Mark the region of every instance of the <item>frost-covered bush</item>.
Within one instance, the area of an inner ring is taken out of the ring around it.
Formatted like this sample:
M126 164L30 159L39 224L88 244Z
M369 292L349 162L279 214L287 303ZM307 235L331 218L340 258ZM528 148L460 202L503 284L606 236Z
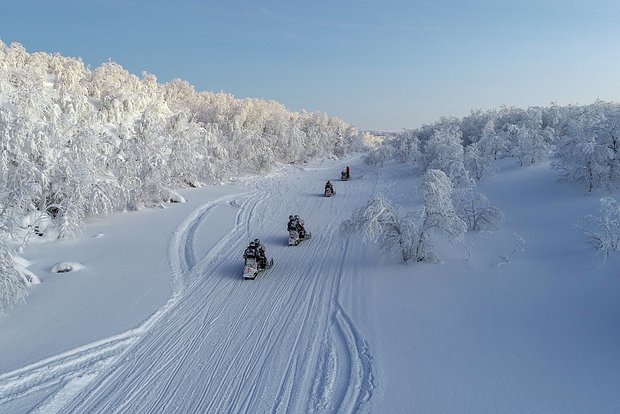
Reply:
M589 215L583 218L582 223L577 226L584 234L588 243L592 245L605 260L610 253L619 250L620 246L620 207L615 199L611 197L605 197L601 199L600 216Z
M422 227L425 232L430 230L442 232L454 238L461 238L467 230L467 225L458 215L452 201L453 186L451 181L443 171L430 169L426 172L421 184L421 189L424 195L423 223Z
M380 147L367 154L364 160L368 165L376 167L383 167L386 162L394 159L399 150L390 142L384 142Z
M460 131L457 127L451 127L447 129L441 129L435 132L425 146L423 166L425 170L439 170L444 172L447 177L457 186L467 187L471 185L469 174L465 167L464 160L464 149L462 145L462 135Z
M501 225L504 219L504 215L501 210L491 205L488 199L484 194L467 189L469 190L459 191L454 195L454 203L455 209L458 215L467 225L468 230L477 231L486 231L497 230Z
M464 154L464 164L471 177L478 181L482 179L484 176L489 175L494 171L494 160L492 157L490 152L485 150L482 143L484 141L479 141L466 146Z
M13 253L8 246L6 239L7 235L0 232L0 315L4 314L9 308L23 300L27 293L26 285L16 268L13 258Z
M341 233L346 236L359 232L363 233L365 239L371 241L379 243L381 252L385 254L393 250L399 250L402 260L406 262L413 258L418 261L435 259L430 242L427 238L420 238L420 230L417 223L417 218L411 214L406 214L379 193L369 200L365 206L354 211L352 217L341 224Z
M510 253L506 255L501 257L502 261L498 262L498 266L506 265L512 263L512 258L518 253L524 252L526 248L526 244L525 240L522 236L517 233L513 233L514 237L514 243L512 249Z
M403 261L428 261L433 262L438 260L431 237L433 233L444 233L453 238L461 238L466 230L466 225L457 215L451 200L452 189L450 179L440 170L429 170L425 175L421 188L424 194L424 205L419 213L405 213L382 195L376 195L368 201L366 205L354 211L352 217L341 224L341 231L343 235L348 236L358 232L363 233L365 239L379 243L381 252L385 253L395 250L399 251Z

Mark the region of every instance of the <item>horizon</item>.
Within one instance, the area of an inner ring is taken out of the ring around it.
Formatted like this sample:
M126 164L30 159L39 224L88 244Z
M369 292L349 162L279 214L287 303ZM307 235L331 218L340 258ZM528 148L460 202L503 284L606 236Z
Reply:
M0 39L8 45L17 41L31 53L39 51L82 59L92 69L111 59L139 77L143 71L154 74L160 83L183 78L199 91L224 92L239 98L275 100L291 111L321 111L350 123L363 130L394 131L417 128L443 117L464 117L474 110L493 110L503 105L521 107L594 103L598 99L617 103L620 88L615 69L620 61L620 45L615 41L620 35L620 5L607 0L593 4L582 1L507 2L500 5L484 0L476 0L473 4L393 1L378 3L372 1L307 4L295 1L280 5L272 1L257 4L245 1L205 4L194 0L172 5L165 2L69 1L57 4L36 0L25 3L9 3L0 17Z

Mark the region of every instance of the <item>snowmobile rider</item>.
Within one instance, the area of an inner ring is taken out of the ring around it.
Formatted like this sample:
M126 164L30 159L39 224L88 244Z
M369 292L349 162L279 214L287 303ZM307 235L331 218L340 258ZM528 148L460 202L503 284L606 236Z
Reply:
M305 228L305 224L303 220L298 216L300 215L295 215L295 219L298 232L299 232L299 236L301 239L305 238L306 233Z
M244 259L252 258L256 258L257 256L257 251L256 247L255 242L250 242L248 247L245 250L243 256Z
M350 177L350 170L349 166L346 166L346 176L348 180Z
M330 181L328 180L325 185L325 191L327 191L328 187L332 192L333 194L333 187Z
M289 231L298 230L298 228L297 223L294 216L290 214L289 219L287 226L287 230Z
M259 262L259 266L263 268L265 268L267 263L266 252L265 248L263 244L262 245L260 241L257 237L253 242L256 247L257 255Z
M298 232L301 239L305 238L305 233L304 220L300 219L299 215L290 215L289 217L289 221L287 225L287 229L289 232L292 231L296 231Z

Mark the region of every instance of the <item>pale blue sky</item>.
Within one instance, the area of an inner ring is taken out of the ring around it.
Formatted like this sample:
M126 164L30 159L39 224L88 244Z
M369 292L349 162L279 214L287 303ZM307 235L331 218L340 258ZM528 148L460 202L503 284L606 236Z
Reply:
M253 97L277 100L293 111L324 111L366 129L414 128L444 116L464 116L472 109L493 109L503 104L519 106L558 104L588 104L597 99L620 101L620 1L547 0L527 1L476 0L470 1L361 0L301 1L95 0L0 0L0 38L4 43L19 42L30 52L43 51L81 58L93 69L110 58L138 76L143 70L155 74L161 83L176 78L187 80L199 91L224 91L240 98Z

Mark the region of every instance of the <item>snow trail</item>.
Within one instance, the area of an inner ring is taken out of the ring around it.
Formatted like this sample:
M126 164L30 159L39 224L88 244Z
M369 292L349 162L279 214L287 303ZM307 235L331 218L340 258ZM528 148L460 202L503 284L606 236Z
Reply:
M348 413L362 411L374 388L372 360L367 344L339 301L340 278L347 263L346 241L339 236L339 223L366 199L373 186L335 181L337 196L330 198L321 197L325 175L338 176L338 168L309 170L287 166L283 172L247 181L247 193L225 196L206 204L187 217L170 238L168 253L175 292L168 303L139 328L0 377L0 409L27 389L31 392L47 390L45 398L35 407L39 412L140 413L173 412L193 413L216 412L283 412ZM253 281L243 281L241 253L249 240L260 237L276 264ZM239 210L228 234L203 253L197 250L197 241L208 236L209 216L212 209L225 204ZM287 246L286 222L289 214L301 214L314 237L296 247Z

